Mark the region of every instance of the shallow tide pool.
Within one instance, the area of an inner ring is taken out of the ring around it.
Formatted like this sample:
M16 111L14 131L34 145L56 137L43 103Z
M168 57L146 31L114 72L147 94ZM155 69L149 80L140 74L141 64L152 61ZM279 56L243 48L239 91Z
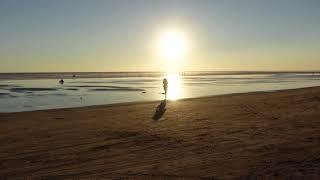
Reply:
M4 79L0 80L0 112L14 112L73 107L120 103L126 102L145 101L159 100L164 99L162 83L163 78L167 78L169 83L168 94L168 99L172 100L213 95L261 91L268 91L316 86L320 85L320 78L319 74L295 73L269 74L254 74L212 75L208 74L202 75L183 75L176 73L170 73L163 76L122 77L80 78L74 78L64 79L64 84L60 84L58 79L26 79L22 80L12 79Z

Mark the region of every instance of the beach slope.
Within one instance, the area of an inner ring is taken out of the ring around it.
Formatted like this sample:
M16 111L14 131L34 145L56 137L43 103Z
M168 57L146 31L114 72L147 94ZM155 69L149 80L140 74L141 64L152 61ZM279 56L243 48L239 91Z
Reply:
M75 177L158 179L187 179L210 178L224 179L235 178L245 179L266 178L271 179L289 177L312 179L320 178L320 87L301 89L270 92L239 94L191 99L176 101L135 103L65 109L15 113L0 113L0 177L6 178L43 177L49 178L54 177L62 178Z

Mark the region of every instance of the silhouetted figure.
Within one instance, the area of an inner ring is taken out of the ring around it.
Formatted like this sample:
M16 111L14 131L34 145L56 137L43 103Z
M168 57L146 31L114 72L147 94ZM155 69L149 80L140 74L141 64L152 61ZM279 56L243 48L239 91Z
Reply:
M153 117L154 120L159 120L164 114L166 110L166 100L162 100L164 101L160 101L162 102L158 105L154 114Z
M166 100L168 87L168 82L166 78L164 78L163 81L163 85L165 97L165 101Z
M75 78L76 78L76 75L74 73L72 77Z
M60 84L64 84L64 80L62 78L59 82Z

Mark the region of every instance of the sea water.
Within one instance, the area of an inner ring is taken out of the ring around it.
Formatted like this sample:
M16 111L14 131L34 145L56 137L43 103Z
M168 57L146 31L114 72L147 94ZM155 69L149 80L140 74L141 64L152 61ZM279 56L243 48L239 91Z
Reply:
M214 95L263 91L271 91L316 86L320 86L320 74L316 73L268 73L236 72L229 73L219 72L200 72L178 73L142 72L126 73L75 73L75 77L72 73L38 73L0 74L0 112L15 112L74 107L142 101L162 100L164 97L162 83L163 78L168 78L168 99L174 101L181 99ZM63 77L64 83L60 85L59 81Z

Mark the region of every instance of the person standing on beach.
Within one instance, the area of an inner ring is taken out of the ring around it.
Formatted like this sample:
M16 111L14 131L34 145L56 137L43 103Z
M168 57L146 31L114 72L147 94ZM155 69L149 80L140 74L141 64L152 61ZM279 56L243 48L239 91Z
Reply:
M62 85L64 84L64 80L62 79L58 82Z
M165 79L164 77L163 82L164 93L165 95L165 101L167 96L168 82L166 78Z

